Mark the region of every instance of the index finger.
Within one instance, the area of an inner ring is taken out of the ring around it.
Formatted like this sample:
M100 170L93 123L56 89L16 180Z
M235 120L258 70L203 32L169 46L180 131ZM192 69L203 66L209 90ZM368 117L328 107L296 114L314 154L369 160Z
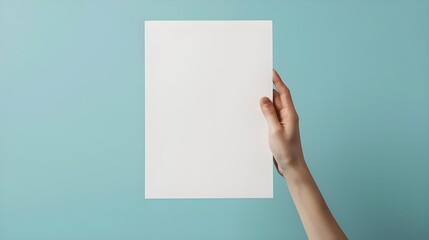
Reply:
M292 99L291 94L287 86L285 85L280 76L276 71L277 70L273 69L273 82L275 85L280 95L282 106L287 108L294 109L294 107Z

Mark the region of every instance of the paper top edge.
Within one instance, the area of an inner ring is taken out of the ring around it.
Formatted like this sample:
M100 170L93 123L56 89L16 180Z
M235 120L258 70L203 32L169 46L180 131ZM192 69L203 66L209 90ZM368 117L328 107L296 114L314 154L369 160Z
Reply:
M143 22L272 22L272 20L146 20Z

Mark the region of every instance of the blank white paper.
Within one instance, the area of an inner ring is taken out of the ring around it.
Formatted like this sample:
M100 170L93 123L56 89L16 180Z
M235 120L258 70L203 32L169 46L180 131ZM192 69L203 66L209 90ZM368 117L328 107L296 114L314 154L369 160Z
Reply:
M269 148L267 126L259 107L259 99L264 96L272 97L272 21L145 21L145 198L273 198L273 178L272 155Z

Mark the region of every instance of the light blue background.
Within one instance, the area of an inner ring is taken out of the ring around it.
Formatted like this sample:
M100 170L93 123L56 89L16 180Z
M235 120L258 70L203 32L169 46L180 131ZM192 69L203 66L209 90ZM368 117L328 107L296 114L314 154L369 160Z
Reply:
M275 199L171 200L144 200L144 20L159 19L272 19L274 36L274 64L291 89L300 118L303 146L308 164L333 213L350 239L429 239L429 46L429 1L196 1L135 1L82 1L24 1L0 0L0 240L40 239L305 239L305 234L286 187L279 176L275 176Z

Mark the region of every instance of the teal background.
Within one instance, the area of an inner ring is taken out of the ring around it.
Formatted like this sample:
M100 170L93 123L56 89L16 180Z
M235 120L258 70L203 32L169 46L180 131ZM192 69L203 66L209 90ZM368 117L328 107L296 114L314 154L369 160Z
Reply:
M61 1L14 1L0 0L0 240L40 239L305 239L305 233L286 187L279 176L274 176L275 199L159 200L144 200L144 20L165 19L273 19L274 65L291 89L300 118L303 145L307 162L331 210L350 239L429 239L429 35L429 1L199 1L195 0L177 1L99 1L95 0Z

